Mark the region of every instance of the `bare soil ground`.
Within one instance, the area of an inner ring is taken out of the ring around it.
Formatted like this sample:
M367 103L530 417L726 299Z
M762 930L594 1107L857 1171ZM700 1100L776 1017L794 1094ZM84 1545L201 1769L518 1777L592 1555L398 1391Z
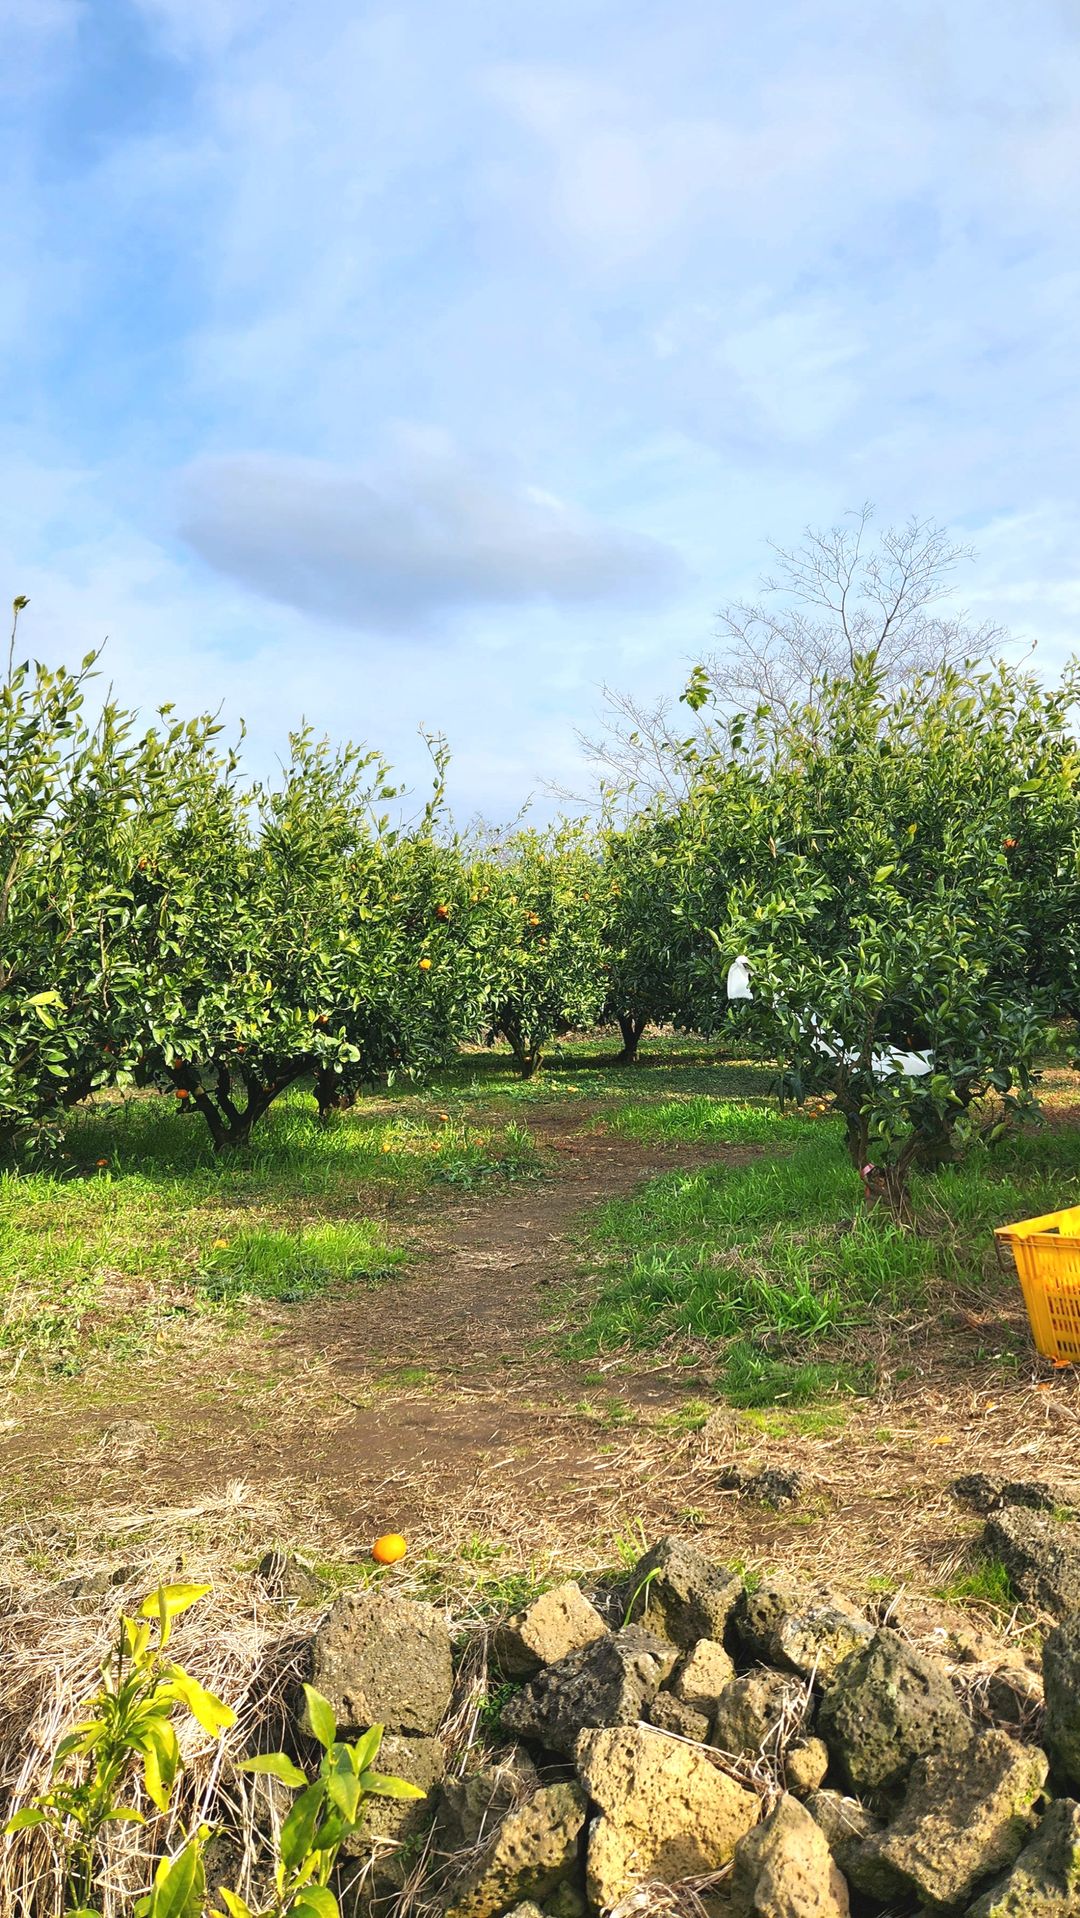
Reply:
M981 1355L994 1340L977 1312L937 1313L879 1352L880 1383L872 1399L841 1399L809 1412L700 1410L703 1382L684 1351L580 1363L560 1357L558 1335L588 1285L574 1237L583 1214L669 1167L746 1161L758 1148L653 1147L582 1128L582 1108L534 1107L529 1123L547 1153L548 1176L494 1191L400 1201L392 1217L417 1254L405 1275L375 1289L350 1287L304 1307L261 1311L227 1348L204 1343L184 1363L149 1358L96 1393L83 1381L13 1392L0 1442L8 1578L126 1562L210 1569L223 1550L244 1557L284 1543L338 1570L363 1557L375 1532L404 1529L417 1556L474 1565L480 1578L556 1565L589 1569L665 1529L696 1529L716 1556L823 1571L857 1588L934 1590L962 1570L978 1525L955 1507L946 1486L963 1469L1050 1478L1065 1501L1080 1506L1080 1381L1035 1361L1020 1375ZM794 1466L805 1476L801 1503L778 1513L718 1487L731 1462Z

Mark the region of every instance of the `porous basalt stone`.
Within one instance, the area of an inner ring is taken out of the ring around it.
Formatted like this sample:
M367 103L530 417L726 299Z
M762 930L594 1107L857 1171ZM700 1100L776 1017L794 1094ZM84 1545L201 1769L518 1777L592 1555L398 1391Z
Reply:
M889 1792L902 1787L916 1759L936 1753L954 1757L969 1743L974 1731L960 1706L943 1667L936 1660L924 1658L889 1629L879 1629L866 1647L848 1656L839 1667L819 1710L817 1729L826 1742L843 1781L856 1794Z
M556 1663L606 1634L609 1628L574 1580L566 1582L546 1592L504 1622L493 1635L493 1655L499 1666L511 1676L531 1676L542 1667Z
M781 1797L767 1819L737 1844L728 1894L730 1918L849 1918L850 1906L847 1884L831 1853L824 1834L804 1807L787 1793Z
M864 1845L863 1857L878 1857L913 1895L933 1909L962 1909L982 1882L1011 1865L1029 1836L1048 1772L1047 1756L1037 1747L1020 1745L1000 1731L988 1730L976 1736L961 1754L936 1754L918 1760L913 1766L903 1807L886 1831Z
M578 1743L576 1761L581 1782L601 1812L590 1828L587 1857L587 1890L593 1907L606 1912L643 1881L675 1884L685 1878L715 1872L730 1860L737 1842L758 1820L759 1800L710 1761L706 1754L645 1727L625 1726L585 1732Z
M728 1619L743 1589L739 1575L722 1566L715 1565L682 1539L671 1535L646 1552L636 1565L629 1581L630 1599L628 1618L640 1621L678 1647L689 1651L701 1638L723 1641Z
M585 1797L576 1784L568 1781L541 1787L527 1802L508 1811L483 1849L451 1889L446 1903L446 1918L498 1918L523 1901L542 1902L577 1867L587 1808Z
M312 1685L330 1701L341 1734L349 1736L380 1722L388 1731L419 1735L435 1732L445 1715L451 1699L453 1676L450 1637L445 1618L429 1605L374 1590L342 1594L313 1637ZM300 1722L307 1731L306 1712Z
M559 1663L546 1667L505 1706L501 1720L503 1730L559 1754L571 1756L582 1729L633 1723L641 1718L674 1665L676 1653L670 1643L637 1625L603 1636Z

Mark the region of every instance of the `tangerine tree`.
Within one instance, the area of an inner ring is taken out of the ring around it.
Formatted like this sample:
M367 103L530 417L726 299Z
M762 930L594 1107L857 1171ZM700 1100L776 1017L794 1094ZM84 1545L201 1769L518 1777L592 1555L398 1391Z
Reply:
M609 963L604 946L603 872L584 827L565 823L549 832L523 831L478 853L469 866L469 916L464 941L475 979L484 1024L508 1042L522 1078L532 1077L541 1063L544 1048L556 1034L594 1023L605 1001Z
M1068 804L1075 772L1058 732L1039 721L1041 694L1004 668L986 675L949 670L890 694L872 661L857 661L853 673L824 683L813 700L794 714L758 711L743 759L714 769L698 808L720 819L725 886L714 902L711 930L716 972L740 951L750 956L755 997L745 1016L782 1062L782 1091L796 1099L827 1089L843 1113L852 1160L898 1212L905 1210L910 1171L954 1158L977 1136L1000 1136L1010 1111L1028 1103L1044 1008L1027 975L1025 897L1011 858L1026 822L1046 803Z
M104 1085L132 1082L137 1056L126 1043L142 1022L145 1002L144 949L151 910L144 878L188 793L190 764L208 750L217 728L208 718L180 724L163 708L162 727L139 733L134 716L109 698L95 714L87 699L97 655L89 654L77 671L11 662L0 692L0 1140L44 1149L59 1144L64 1111Z

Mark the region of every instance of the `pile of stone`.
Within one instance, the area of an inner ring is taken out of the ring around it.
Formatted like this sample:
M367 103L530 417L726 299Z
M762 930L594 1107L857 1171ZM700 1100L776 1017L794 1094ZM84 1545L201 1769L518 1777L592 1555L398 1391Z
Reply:
M1019 1734L971 1715L944 1665L824 1589L808 1591L781 1577L750 1586L675 1537L645 1554L618 1598L588 1596L572 1582L544 1594L495 1633L489 1687L504 1686L501 1722L488 1746L475 1742L461 1776L448 1777L444 1728L454 1688L449 1630L434 1609L378 1590L342 1597L314 1639L312 1682L331 1699L342 1728L388 1727L380 1765L425 1787L424 1802L372 1801L366 1829L353 1842L357 1857L377 1854L364 1876L365 1896L398 1890L422 1855L430 1881L427 1897L452 1918L586 1918L586 1914L687 1907L715 1918L846 1918L846 1914L964 1914L964 1918L1080 1918L1080 1806L1070 1792L1080 1793L1080 1611L1051 1631L1044 1649L1045 1712L1039 1744Z

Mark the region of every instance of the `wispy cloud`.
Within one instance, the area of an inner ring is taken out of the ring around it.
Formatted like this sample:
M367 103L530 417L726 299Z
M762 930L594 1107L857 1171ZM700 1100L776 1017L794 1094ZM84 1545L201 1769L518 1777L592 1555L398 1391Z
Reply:
M753 11L704 0L553 0L507 8L394 0L0 0L0 99L12 161L0 183L5 249L0 325L7 375L0 555L12 591L33 589L32 631L52 653L108 629L117 676L152 694L248 707L256 753L304 707L398 750L420 717L455 732L467 790L507 809L588 717L601 678L661 691L710 640L714 605L753 584L764 542L875 496L882 518L933 512L985 549L968 585L1061 657L1074 605L1080 383L1076 363L1080 15L1063 0L1031 0L1022 17L969 0L935 11L914 0L876 11L851 0L785 0ZM500 707L467 691L496 660ZM398 672L405 634L425 670ZM518 753L484 736L502 725Z

